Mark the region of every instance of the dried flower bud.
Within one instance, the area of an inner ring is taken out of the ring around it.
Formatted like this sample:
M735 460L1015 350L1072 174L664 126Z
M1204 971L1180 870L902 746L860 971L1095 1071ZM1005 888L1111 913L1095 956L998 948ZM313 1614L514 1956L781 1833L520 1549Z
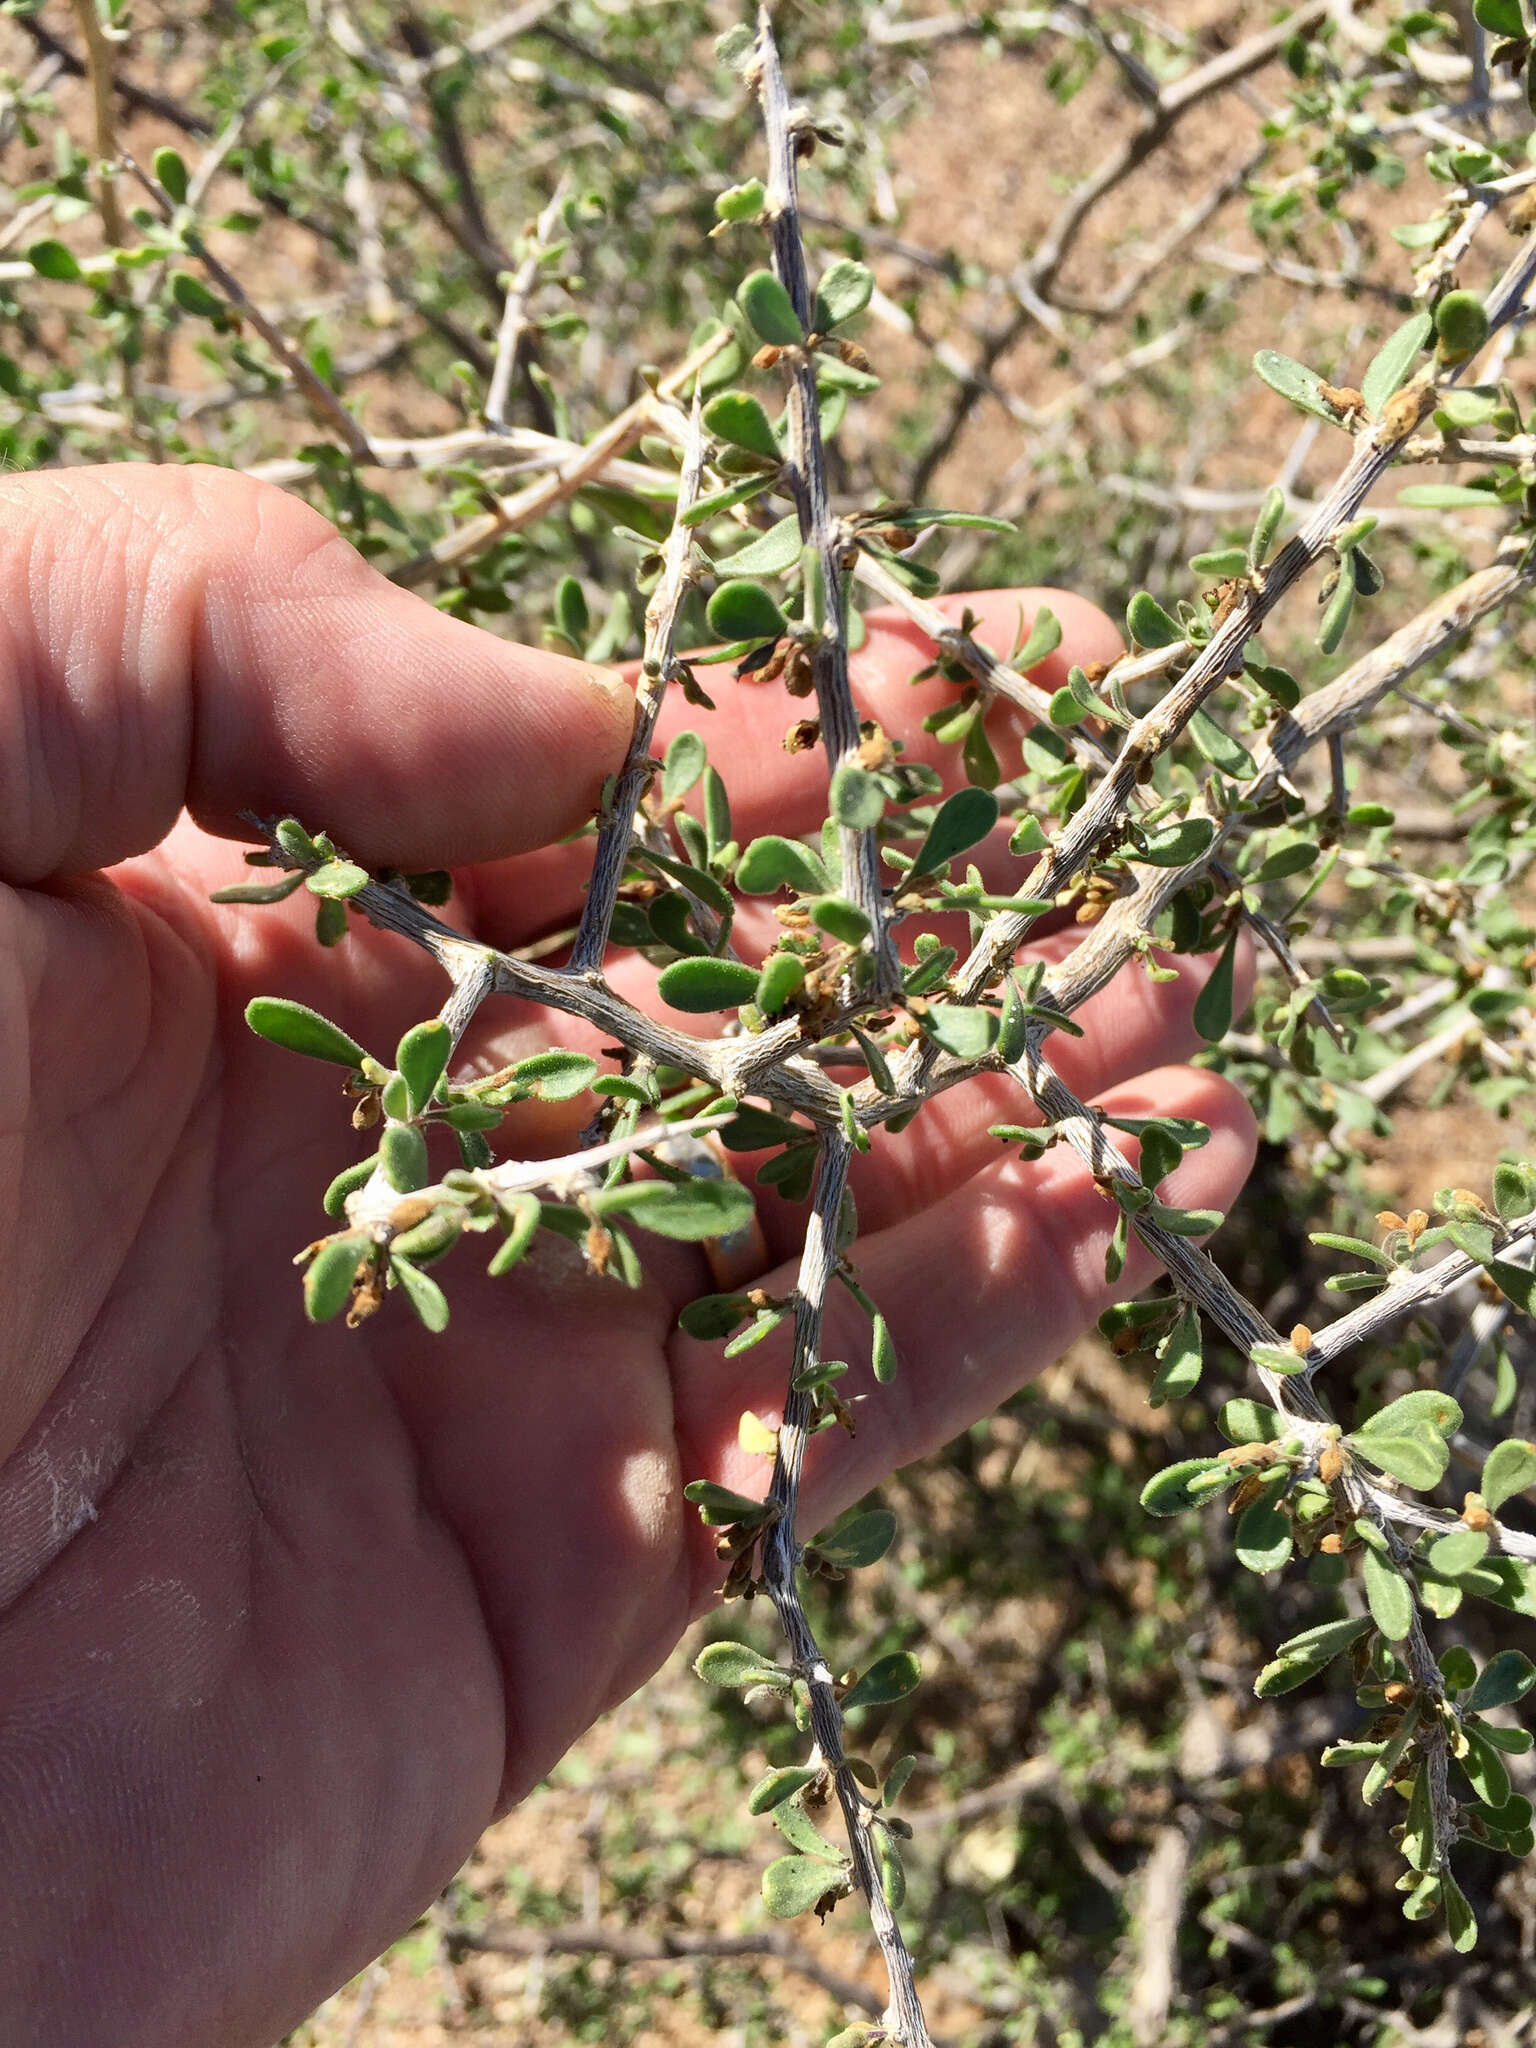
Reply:
M1345 1463L1344 1455L1337 1442L1329 1442L1318 1455L1318 1475L1323 1484L1331 1486L1342 1476Z
M1298 1324L1291 1329L1289 1340L1291 1347L1299 1354L1305 1354L1311 1347L1314 1341L1313 1332L1305 1324Z

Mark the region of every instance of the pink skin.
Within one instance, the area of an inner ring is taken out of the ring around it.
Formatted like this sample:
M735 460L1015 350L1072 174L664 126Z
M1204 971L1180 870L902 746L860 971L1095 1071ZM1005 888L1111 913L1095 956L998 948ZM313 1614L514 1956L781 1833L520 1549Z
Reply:
M132 468L5 479L0 588L6 742L0 749L0 998L9 1333L0 1370L0 2032L17 2048L110 2041L114 2048L263 2048L400 1932L446 1880L495 1811L524 1793L596 1716L650 1674L710 1599L715 1561L677 1489L695 1475L762 1484L734 1441L743 1408L773 1414L784 1361L765 1346L722 1369L717 1350L673 1337L677 1307L711 1284L701 1254L659 1241L645 1288L594 1282L559 1244L497 1284L457 1254L450 1333L434 1340L391 1307L357 1335L305 1326L291 1256L322 1219L320 1188L356 1152L333 1071L280 1054L247 1033L242 1007L258 991L311 999L382 1054L443 995L430 961L368 930L320 955L302 901L256 912L213 908L206 892L238 876L235 811L292 809L364 860L461 868L461 912L503 943L555 926L577 901L573 858L530 850L577 825L623 753L630 713L614 679L484 636L386 584L301 503L219 471ZM951 1093L859 1168L860 1273L900 1334L902 1374L863 1409L856 1440L819 1441L806 1491L807 1528L987 1410L1052 1358L1102 1307L1107 1205L1063 1152L1025 1169L984 1137L1008 1091L994 1085ZM1252 1159L1249 1112L1225 1083L1184 1068L1198 969L1163 987L1135 975L1091 1007L1089 1040L1061 1049L1073 1085L1118 1106L1204 1117L1214 1137L1179 1170L1177 1199L1225 1207ZM797 704L723 681L710 741L730 777L741 834L811 821L815 766L776 751ZM898 731L946 686L907 689L920 644L903 624L881 623L858 665L859 692ZM532 1033L583 1044L582 1026L508 1009L483 1042L491 1057ZM1076 659L1114 651L1109 623L1078 600L1053 596ZM772 1258L792 1258L796 1213L764 1196ZM1003 640L1014 597L972 601ZM828 1342L863 1355L840 1301Z

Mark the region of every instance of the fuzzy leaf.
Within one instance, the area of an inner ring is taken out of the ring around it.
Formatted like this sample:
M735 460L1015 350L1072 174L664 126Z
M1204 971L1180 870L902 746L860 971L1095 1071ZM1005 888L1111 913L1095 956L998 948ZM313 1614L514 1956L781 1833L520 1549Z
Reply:
M452 1048L452 1034L448 1025L438 1018L414 1027L401 1038L396 1053L396 1066L406 1083L411 1115L416 1118L426 1111L445 1070Z
M337 1236L324 1243L306 1268L303 1281L304 1309L309 1320L318 1323L331 1320L345 1308L350 1298L359 1264L367 1248L367 1240L360 1235Z
M999 1020L997 1013L984 1008L937 1002L931 1006L922 1020L925 1033L957 1059L974 1060L985 1057L991 1050L998 1036Z
M921 1678L921 1668L917 1658L908 1652L895 1652L879 1658L867 1668L840 1702L844 1712L856 1707L892 1703L914 1690Z
M820 896L833 890L832 878L819 856L799 841L776 835L768 835L752 840L742 855L736 870L736 884L745 894L764 895L786 886L800 894Z
M712 436L774 461L781 461L781 452L765 410L756 398L745 392L727 390L712 398L702 411L702 424Z
M1161 826L1146 834L1144 848L1126 847L1126 857L1131 861L1166 868L1180 867L1199 859L1210 849L1216 829L1210 819L1197 817Z
M359 1067L367 1056L360 1045L330 1021L304 1005L282 997L261 997L250 1000L245 1011L246 1022L254 1032L285 1049L351 1068Z
M937 872L949 860L985 839L996 824L998 812L997 800L987 791L969 785L951 795L940 807L914 861L912 875L916 877Z
M1496 1513L1511 1498L1536 1486L1536 1443L1518 1439L1509 1439L1495 1446L1485 1461L1479 1488L1484 1503L1491 1513Z
M1179 625L1147 591L1138 591L1127 606L1126 621L1130 637L1139 646L1153 648L1174 644L1185 637Z
M1277 351L1266 349L1258 351L1253 360L1253 367L1264 382L1298 408L1336 425L1340 417L1321 395L1321 377L1298 361Z
M1155 1473L1142 1490L1139 1503L1147 1513L1160 1516L1172 1515L1196 1505L1235 1482L1239 1475L1233 1467L1216 1458L1197 1458L1178 1462Z
M711 631L727 642L776 640L784 633L787 621L766 587L749 578L733 578L721 583L709 599L706 612Z
M663 764L662 793L665 800L671 802L678 800L691 789L703 773L707 757L706 744L699 734L691 730L684 730L676 735L668 746Z
M1230 1030L1233 1019L1235 979L1235 955L1240 926L1234 925L1216 965L1202 987L1193 1005L1192 1020L1195 1031L1209 1043L1218 1043Z
M390 1123L384 1131L379 1148L379 1158L385 1177L398 1193L413 1193L425 1186L429 1176L428 1149L424 1134L416 1127L402 1123Z
M1326 1623L1304 1632L1281 1644L1274 1659L1260 1671L1254 1689L1257 1696L1267 1698L1295 1689L1319 1673L1335 1657L1351 1646L1371 1625L1369 1618L1361 1617Z
M779 346L795 346L804 341L804 333L787 290L770 271L759 270L750 274L737 289L737 300L751 325L762 341Z
M875 278L868 266L852 259L840 258L831 263L822 276L815 294L815 321L818 331L825 333L855 317L866 308L873 294Z
M1428 313L1418 312L1397 329L1383 344L1371 361L1362 377L1360 391L1372 416L1379 416L1383 405L1407 380L1416 358L1427 345L1433 326Z
M851 1569L873 1564L886 1553L895 1537L897 1519L887 1509L874 1509L858 1515L828 1535L815 1539L813 1546L824 1559L841 1568Z
M790 513L720 563L722 573L732 576L750 576L781 575L793 566L801 552L798 515Z
M1400 1641L1408 1635L1412 1625L1415 1603L1409 1582L1397 1568L1373 1549L1366 1549L1362 1560L1365 1590L1372 1617L1381 1633L1391 1641Z
M795 1854L774 1859L764 1871L761 1882L762 1899L769 1914L778 1919L790 1919L811 1911L828 1892L840 1893L846 1885L842 1866L829 1863L818 1857Z
M647 1231L680 1241L699 1242L731 1235L749 1224L755 1208L751 1192L735 1180L692 1178L679 1183L663 1180L624 1183L593 1196L591 1206L597 1215L623 1214Z
M870 829L879 824L885 809L885 795L877 777L851 763L837 768L831 779L829 797L831 812L840 824L851 829Z
M754 1788L748 1799L748 1811L755 1816L771 1811L804 1787L814 1782L821 1774L820 1767L801 1765L770 1770Z
M678 960L662 970L657 985L662 1000L677 1010L699 1014L735 1008L754 999L758 983L758 971L743 963L703 956Z
M719 1641L707 1645L695 1660L693 1668L697 1676L707 1683L720 1686L747 1686L765 1683L787 1691L790 1683L790 1674L769 1663L760 1652L747 1645L732 1641Z
M1251 1502L1238 1518L1235 1533L1235 1554L1246 1569L1258 1573L1280 1569L1288 1562L1293 1552L1294 1542L1290 1518L1272 1497L1262 1497Z

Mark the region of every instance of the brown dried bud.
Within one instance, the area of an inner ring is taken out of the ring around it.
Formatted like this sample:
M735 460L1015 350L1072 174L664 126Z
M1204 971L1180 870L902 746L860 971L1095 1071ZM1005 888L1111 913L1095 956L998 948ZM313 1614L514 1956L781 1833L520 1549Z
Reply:
M1329 1442L1320 1452L1318 1460L1318 1475L1323 1484L1331 1486L1341 1477L1345 1464L1344 1454L1337 1442Z
M1416 1240L1421 1233L1428 1227L1429 1221L1428 1214L1421 1209L1414 1209L1406 1220L1405 1226L1409 1233L1412 1240Z
M821 727L819 718L799 720L790 727L783 741L784 752L795 754L812 749L820 739Z
M1250 1465L1267 1465L1273 1463L1279 1454L1273 1444L1262 1442L1251 1442L1227 1447L1218 1454L1219 1460L1235 1467Z
M1337 1555L1341 1553L1344 1547L1344 1538L1337 1530L1324 1535L1318 1545L1319 1552L1328 1555Z
M1320 379L1319 386L1319 395L1336 410L1347 415L1363 413L1368 409L1362 393L1354 387L1336 387Z
M1415 1687L1404 1681L1398 1680L1388 1683L1384 1688L1385 1699L1391 1704L1397 1706L1406 1706L1415 1699Z
M351 1114L351 1124L354 1129L361 1130L369 1128L378 1122L382 1113L378 1091L370 1091L355 1104Z
M1480 1494L1470 1491L1465 1496L1461 1519L1466 1526L1476 1531L1485 1531L1494 1527L1494 1517L1487 1508Z
M1289 1342L1293 1350L1303 1355L1310 1349L1314 1341L1313 1332L1306 1325L1297 1323L1290 1332Z
M765 344L757 350L752 359L753 366L760 369L770 369L777 365L785 351L779 345Z
M840 340L837 345L837 351L839 358L844 364L865 373L869 372L871 367L868 355L858 344L847 340Z
M1428 398L1427 390L1410 383L1386 401L1381 411L1380 440L1395 441L1407 435L1417 425Z
M409 1229L426 1218L438 1204L434 1198L416 1194L403 1200L391 1211L389 1225L392 1231L401 1232Z
M815 691L814 674L811 661L803 648L795 646L788 655L784 671L785 686L789 695L798 698L810 697Z
M1384 1209L1377 1213L1375 1220L1378 1226L1384 1230L1394 1230L1406 1228L1405 1219L1392 1209Z

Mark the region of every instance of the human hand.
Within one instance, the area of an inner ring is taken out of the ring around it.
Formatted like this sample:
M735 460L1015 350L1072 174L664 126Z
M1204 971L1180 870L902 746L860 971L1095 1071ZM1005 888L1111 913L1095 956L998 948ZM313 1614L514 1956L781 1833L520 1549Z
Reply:
M628 740L629 706L612 678L478 634L382 581L300 502L212 469L122 468L5 479L0 595L7 745L0 760L0 973L9 1280L0 1398L0 2034L30 2048L263 2048L408 1925L457 1867L494 1811L524 1793L596 1716L646 1678L709 1599L720 1569L680 1487L700 1475L762 1491L735 1438L744 1408L776 1419L784 1362L769 1343L731 1363L674 1331L678 1308L712 1284L698 1248L652 1241L642 1289L594 1280L556 1244L498 1282L458 1269L445 1337L386 1312L354 1334L306 1325L290 1263L348 1146L333 1074L285 1058L247 1033L243 1006L257 992L310 1000L375 1048L436 1010L445 990L427 957L357 924L339 950L319 953L301 899L261 912L213 907L208 892L238 877L236 811L292 812L366 863L455 867L455 920L503 947L568 922L579 907L585 849L546 845L581 822ZM1056 1355L1100 1310L1111 1210L1063 1147L1027 1168L985 1136L988 1122L1017 1111L1012 1083L990 1078L950 1092L857 1165L860 1276L899 1336L902 1374L859 1410L858 1436L816 1439L803 1495L808 1529L990 1408ZM1225 1082L1172 1063L1197 1046L1188 1014L1204 970L1188 964L1172 985L1130 973L1086 1007L1057 1064L1080 1095L1207 1122L1214 1135L1175 1175L1170 1200L1225 1207L1252 1157L1249 1113ZM812 828L820 814L815 767L778 747L790 714L777 689L728 686L706 732L730 783L739 832ZM862 707L905 734L946 690L907 683L927 651L891 617L874 620L854 677ZM488 1007L474 1049L499 1062L550 1041L597 1048L580 1024L513 1004ZM1080 600L1051 596L1068 638L1041 676L1115 651L1109 622ZM764 1193L770 1290L788 1290L800 1211ZM529 1151L564 1145L542 1110L506 1132ZM631 956L613 972L620 993L654 1004L651 973ZM967 600L1006 640L1017 597ZM1154 1270L1133 1247L1122 1294Z

